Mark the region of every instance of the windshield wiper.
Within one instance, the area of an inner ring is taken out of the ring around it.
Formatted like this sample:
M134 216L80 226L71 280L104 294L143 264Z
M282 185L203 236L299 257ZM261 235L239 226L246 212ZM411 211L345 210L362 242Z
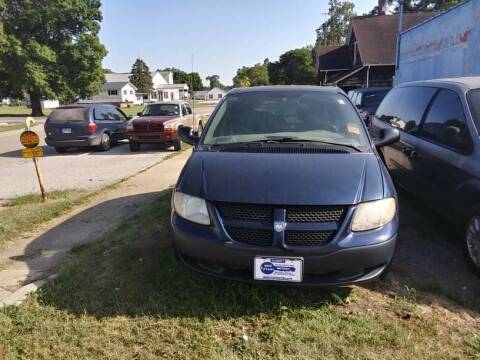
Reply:
M268 136L267 139L272 142L282 143L297 142L295 143L302 142L316 143L328 145L335 146L345 147L353 149L359 152L363 151L358 147L354 145L338 143L329 142L317 140L307 139L303 139L295 137L280 137Z

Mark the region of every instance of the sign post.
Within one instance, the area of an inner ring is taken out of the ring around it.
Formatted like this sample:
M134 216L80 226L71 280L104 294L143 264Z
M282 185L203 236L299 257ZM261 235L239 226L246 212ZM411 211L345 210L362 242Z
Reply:
M26 119L26 130L20 134L20 140L21 144L25 147L22 151L22 158L32 158L34 164L43 202L44 201L47 200L47 195L45 190L45 186L41 170L38 161L37 157L44 157L43 148L38 147L40 140L38 135L34 131L30 130L30 126L35 123L34 119L30 117Z

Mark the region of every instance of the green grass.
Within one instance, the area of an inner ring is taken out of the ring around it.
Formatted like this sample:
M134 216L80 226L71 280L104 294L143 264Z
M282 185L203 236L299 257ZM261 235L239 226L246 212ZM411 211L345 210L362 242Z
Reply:
M0 132L4 132L8 131L24 129L25 128L25 124L10 124L6 125L0 125Z
M0 207L0 247L6 245L8 242L20 237L36 228L40 225L50 220L63 214L74 207L87 201L94 192L83 190L69 190L65 191L56 191L48 193L48 201L42 202L40 194L31 194L17 197L9 200Z
M214 279L188 272L175 261L171 246L171 234L169 225L170 191L164 191L154 202L144 206L134 217L95 242L76 248L60 269L58 277L19 306L0 309L0 343L4 348L6 359L54 358L141 359L389 359L468 358L478 354L478 334L462 324L411 308L412 316L406 321L396 315L398 308L416 301L417 292L409 288L394 297L399 304L392 306L388 296L363 288L312 289L308 288L284 288L252 285Z
M25 106L0 106L0 117L17 117L30 116L31 114L31 108L29 108ZM52 109L44 109L43 112L45 116L48 116L52 111Z
M137 116L137 113L142 112L145 106L143 105L132 105L129 107L124 107L120 109L128 116Z

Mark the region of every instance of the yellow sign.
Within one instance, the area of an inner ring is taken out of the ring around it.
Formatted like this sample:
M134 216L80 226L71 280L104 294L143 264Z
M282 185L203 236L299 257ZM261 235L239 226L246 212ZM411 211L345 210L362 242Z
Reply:
M39 147L35 147L37 148L30 148L22 149L22 157L25 158L30 158L43 157L44 155L43 148Z
M39 136L34 132L30 130L25 130L27 131L22 132L20 136L20 141L22 145L28 148L33 148L37 147L40 141Z

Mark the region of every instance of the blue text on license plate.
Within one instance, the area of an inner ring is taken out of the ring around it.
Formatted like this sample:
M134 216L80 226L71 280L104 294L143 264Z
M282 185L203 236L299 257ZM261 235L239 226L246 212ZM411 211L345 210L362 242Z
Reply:
M297 282L301 282L303 279L303 258L287 257L270 257L256 256L254 260L254 279L257 280L274 281Z

